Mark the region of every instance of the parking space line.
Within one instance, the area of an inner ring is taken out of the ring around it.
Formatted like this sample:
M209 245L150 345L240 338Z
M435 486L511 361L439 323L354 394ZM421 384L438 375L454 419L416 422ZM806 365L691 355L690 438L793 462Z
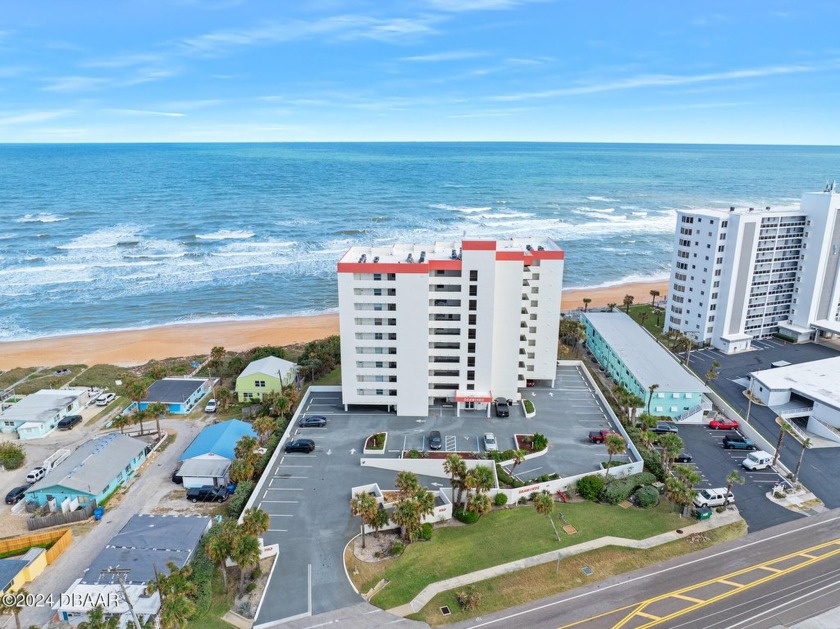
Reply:
M292 514L269 514L270 517L294 517L294 515Z
M281 529L271 529L271 528L267 530L270 532L288 532L287 530Z
M260 506L263 502L266 503L273 503L294 504L299 504L299 501L295 500L265 500L261 501Z
M289 468L311 468L314 466L308 465L285 465L282 467Z
M275 488L269 487L264 489L267 491L302 491L305 489L301 488Z

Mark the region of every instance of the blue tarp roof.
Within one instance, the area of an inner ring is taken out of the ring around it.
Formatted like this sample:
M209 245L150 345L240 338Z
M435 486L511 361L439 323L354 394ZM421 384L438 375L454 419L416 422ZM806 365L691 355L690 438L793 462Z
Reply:
M230 420L206 427L199 433L190 445L180 457L181 461L210 453L233 460L235 456L234 449L241 436L248 435L256 438L257 435L249 423L238 420Z

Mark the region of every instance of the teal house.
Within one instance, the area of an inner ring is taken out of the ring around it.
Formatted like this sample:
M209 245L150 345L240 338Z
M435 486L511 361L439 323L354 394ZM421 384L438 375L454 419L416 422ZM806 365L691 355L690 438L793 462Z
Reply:
M262 399L265 394L272 392L280 392L283 387L294 383L297 376L297 365L292 362L272 356L268 356L250 363L239 376L236 381L236 391L239 402L243 402Z
M132 477L146 458L148 445L143 441L117 433L111 433L83 443L40 481L31 486L26 493L26 500L41 505L54 501L55 506L60 510L62 502L66 499L72 500L77 499L80 505L95 500L99 502Z
M702 395L708 391L705 385L654 339L650 334L623 312L589 312L582 315L586 330L586 345L597 361L615 382L621 385L647 403L650 398L650 414L658 416L663 416L676 420L687 420L701 414L711 404ZM657 386L651 398L652 384Z

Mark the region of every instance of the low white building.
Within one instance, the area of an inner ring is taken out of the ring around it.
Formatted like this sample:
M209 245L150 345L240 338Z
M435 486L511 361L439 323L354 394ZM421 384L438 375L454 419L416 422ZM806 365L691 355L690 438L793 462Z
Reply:
M87 388L75 389L40 390L23 398L0 412L0 430L5 433L16 432L21 440L40 438L45 436L54 430L61 419L66 416L78 412L82 405L82 397L88 394Z
M784 420L791 420L797 418L808 418L807 430L819 436L840 443L840 357L831 358L754 372L751 375L750 389L755 397L772 409Z

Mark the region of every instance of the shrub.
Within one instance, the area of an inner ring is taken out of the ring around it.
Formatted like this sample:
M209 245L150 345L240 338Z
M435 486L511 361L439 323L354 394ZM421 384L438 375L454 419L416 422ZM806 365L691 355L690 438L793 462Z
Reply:
M256 583L252 582L245 587L245 591L246 593L250 593L254 591L256 589L257 585Z
M421 458L420 457L420 452L415 449L411 449L408 454L408 458L415 459Z
M608 467L608 462L603 460L600 464L601 468L604 469L620 466L626 464L626 462L622 461L610 461Z
M238 483L233 495L230 500L227 507L228 515L233 518L238 518L245 506L250 496L256 485L255 481L243 481Z
M577 483L576 490L581 497L587 500L593 501L597 500L605 484L603 477L596 475L582 477Z
M465 610L470 611L475 609L480 605L481 599L481 594L471 587L464 591L456 592L456 598L460 606Z
M533 436L532 449L534 451L542 451L548 447L548 439L543 435L539 433L535 433Z
M722 513L726 511L726 507L724 506L719 506L714 510L718 513Z
M251 580L257 581L262 575L262 572L259 566L255 567L251 574Z
M629 498L636 488L641 486L653 483L656 479L653 474L644 472L624 478L613 479L604 487L599 496L602 501L615 505Z
M664 482L666 477L666 473L661 461L661 457L656 451L640 447L639 451L642 457L644 464L644 469L655 476L657 480Z
M507 494L501 492L496 494L494 498L494 502L495 506L504 506L508 502L508 498Z
M214 574L217 567L209 558L206 553L206 545L209 540L214 534L218 534L220 526L216 523L209 533L202 538L200 545L190 563L192 570L191 581L196 585L197 591L194 599L197 609L199 612L208 610L213 602L212 583Z
M431 540L432 536L433 528L432 524L428 522L423 524L420 536L422 540L427 541Z
M0 464L8 470L12 470L20 468L25 461L25 453L22 447L15 443L8 442L0 444Z
M501 466L497 464L497 476L500 482L505 485L509 486L513 488L521 487L525 484L523 482L516 479L509 475Z
M527 399L523 401L524 408L527 413L531 413L535 412L535 408L533 403L529 400L528 401Z
M400 541L394 541L390 548L390 554L395 555L400 555L404 551L405 545Z
M479 514L472 511L466 511L460 508L455 511L455 518L459 521L466 524L472 524L476 523L479 519Z
M659 501L659 493L657 489L649 485L646 485L636 490L634 497L637 505L642 508L647 508L655 506Z

